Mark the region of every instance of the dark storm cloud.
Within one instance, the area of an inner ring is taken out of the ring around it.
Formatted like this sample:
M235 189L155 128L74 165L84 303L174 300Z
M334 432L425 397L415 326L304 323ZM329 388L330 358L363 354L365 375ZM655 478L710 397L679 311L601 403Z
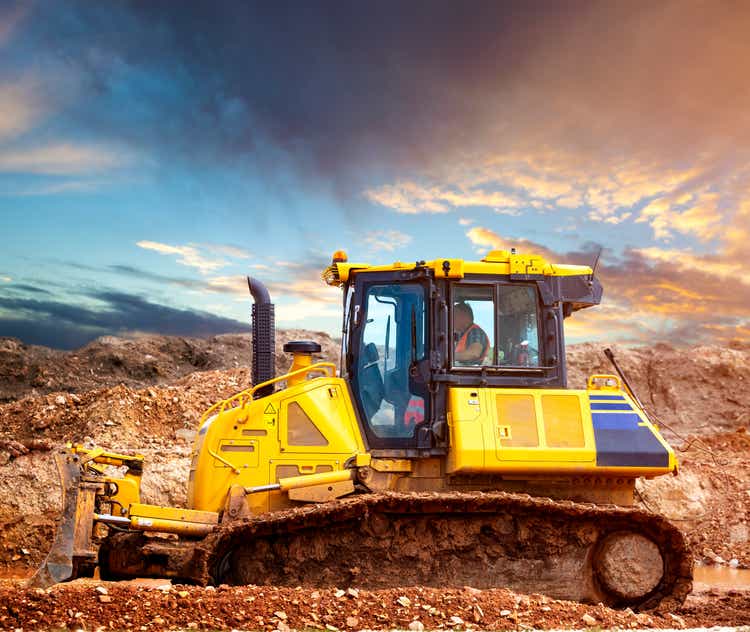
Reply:
M564 20L563 14L585 4L574 3L563 10L549 4L482 2L353 2L195 3L151 2L107 5L74 2L38 4L27 42L37 50L59 62L73 75L86 97L66 105L65 116L78 127L157 151L166 149L173 159L179 150L192 161L236 160L240 156L272 162L277 147L306 173L338 175L360 165L391 169L420 161L432 151L432 138L466 138L470 128L481 129L482 94L511 74L539 38L538 23Z
M39 344L59 348L76 348L101 335L137 331L186 336L202 336L245 331L249 328L247 324L201 311L183 310L152 303L136 295L110 291L89 291L88 296L105 304L99 309L64 303L58 301L0 297L0 308L10 315L0 315L0 336L16 337L29 344Z
M74 75L87 97L66 108L66 116L88 131L117 135L131 144L198 162L252 160L258 165L290 160L305 174L347 180L353 188L357 169L368 169L370 176L390 177L407 167L422 168L455 152L467 155L520 145L576 148L585 155L627 151L681 158L675 150L713 145L727 135L748 137L750 92L741 77L742 60L750 53L750 12L746 3L636 2L631 3L455 1L405 2L183 2L157 1L124 4L42 3L37 6L29 42L59 60Z
M27 284L15 283L7 289L17 292L26 293L39 294L52 295L49 291L39 287Z
M161 274L133 266L120 264L114 264L106 267L105 270L113 272L117 274L135 279L148 281L160 284L172 284L191 289L197 289L204 290L209 289L208 284L203 281L182 277L177 277Z
M103 273L113 273L118 275L161 284L173 284L192 289L206 289L206 283L196 279L166 275L155 272L130 265L122 264L113 264L101 267L84 264L74 261L67 260L58 262L67 267L89 273L94 273L95 277L99 276Z

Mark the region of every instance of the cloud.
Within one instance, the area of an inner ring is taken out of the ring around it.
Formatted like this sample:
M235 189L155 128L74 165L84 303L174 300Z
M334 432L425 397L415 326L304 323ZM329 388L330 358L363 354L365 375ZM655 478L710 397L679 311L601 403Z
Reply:
M132 278L151 282L161 285L167 284L174 285L194 290L203 290L207 284L203 280L184 277L178 277L157 273L152 270L146 270L133 266L121 264L113 264L102 269L105 271ZM85 266L72 262L67 262L66 265L80 269L84 269L90 272L101 273L101 269L90 266Z
M234 294L244 296L249 296L249 291L246 275L233 275L231 276L221 276L209 278L203 283L201 289L204 291L228 294Z
M369 189L364 192L365 198L372 202L391 209L403 214L434 213L432 214L447 213L450 209L441 199L439 192L432 192L410 182L401 182L394 185L385 185L375 189Z
M612 325L612 335L627 328L633 329L627 341L651 344L654 340L666 340L677 344L704 343L727 344L732 340L741 338L744 325L747 320L747 306L750 302L750 276L747 272L716 255L700 255L676 249L668 250L651 247L627 250L623 258L603 256L598 273L604 285L604 305L596 311L602 311L601 319L606 319L605 311L620 321L619 325ZM588 315L592 319L601 317Z
M125 150L95 145L87 145L69 142L56 142L50 144L33 147L4 147L0 153L0 172L13 173L25 173L57 175L89 174L93 172L102 172L127 165L131 159Z
M546 258L551 262L563 263L560 261L556 261L558 255L541 245L525 239L512 239L504 238L494 231L485 227L477 226L467 230L466 235L469 240L477 249L483 253L489 250L505 250L509 251L514 247L519 254L537 254Z
M1 277L0 275L0 281L4 282L9 283L13 281L12 277L6 275L2 275Z
M62 193L87 193L95 191L102 185L102 181L80 180L70 180L66 181L43 183L6 192L0 192L1 196L16 197L51 196L58 195Z
M199 250L196 246L191 244L182 246L177 246L146 240L142 240L135 244L141 248L153 251L163 255L178 255L177 263L189 267L196 268L201 274L207 274L216 270L227 266L228 262L222 259L214 259L208 258L201 254Z
M476 207L505 207L495 211L515 215L521 213L514 208L519 206L520 202L517 198L500 191L486 191L479 189L462 189L454 190L438 187L425 187L415 182L400 182L394 185L384 185L378 188L368 190L364 192L365 198L372 202L389 208L403 214L434 213L446 213L455 208Z
M213 253L237 259L248 259L252 257L252 253L243 247L230 244L201 243L200 246Z
M605 249L596 272L604 287L604 298L601 306L579 312L566 321L566 336L573 342L598 339L639 344L667 341L677 344L712 343L725 344L738 339L750 340L747 335L748 313L747 307L750 303L750 275L740 262L718 254L700 255L685 250L648 247L626 250L622 257ZM467 239L481 251L516 248L520 254L539 254L552 263L591 264L598 245L589 244L583 252L557 252L530 240L505 238L487 227L473 227L467 233Z
M655 199L642 209L636 222L648 222L654 232L655 237L666 241L670 240L675 232L694 235L701 241L707 241L721 234L723 230L723 220L724 214L719 207L721 196L717 193L709 193L704 192L694 195L685 195L675 201L674 196Z
M320 269L315 269L312 275L289 280L268 281L267 285L273 297L282 298L303 299L306 303L341 304L341 290L335 287L331 287L325 284L320 278Z
M341 304L341 290L326 285L319 276L325 265L313 257L299 262L289 271L264 267L264 271L268 269L274 273L258 277L268 287L273 303L306 301L310 303ZM104 270L132 278L155 283L159 286L168 284L203 293L234 296L251 301L245 274L210 276L199 279L171 276L157 273L132 266L122 264L107 266ZM66 264L98 273L102 269L85 267L73 262Z
M381 230L371 232L363 236L362 240L372 252L376 252L383 251L392 252L409 244L412 242L412 236L396 230Z
M667 249L656 247L635 248L631 252L640 256L651 263L662 264L681 272L689 274L704 274L728 281L735 280L750 286L750 271L744 261L739 261L713 255L697 255L689 250Z
M458 220L459 225L464 226L468 226L473 224L474 220L469 218L465 218L463 217Z
M333 181L338 195L366 193L369 201L403 212L445 212L462 204L488 204L493 208L526 208L489 202L499 192L532 200L554 200L561 209L587 204L607 216L676 187L669 174L685 172L699 162L703 171L745 159L750 142L750 95L744 88L744 60L750 57L750 14L741 3L708 4L695 0L666 0L657 6L646 3L596 3L577 5L574 12L556 6L542 12L524 2L487 2L461 13L449 2L433 3L427 23L422 10L409 4L327 5L292 11L287 3L210 6L192 2L177 15L168 1L120 5L106 9L85 3L68 3L63 11L39 11L23 27L24 42L35 44L35 63L64 61L64 74L76 76L79 99L64 110L65 123L99 137L112 137L147 154L202 165L229 165L241 169L265 166L264 175L292 167L300 180ZM479 186L473 181L480 165L488 173L501 171L503 186ZM400 186L406 182L439 194L425 197ZM368 177L376 172L381 186L373 187ZM445 192L458 196L454 202L441 198ZM502 163L510 156L518 159L515 166Z
M0 47L6 45L11 39L18 27L26 16L32 3L25 1L9 2L7 6L0 8Z
M748 12L741 4L725 3L715 6L692 0L667 0L656 7L646 3L593 3L568 11L558 7L541 12L523 2L483 3L461 14L448 2L433 3L427 23L422 10L407 5L325 6L290 12L289 4L228 6L190 5L177 14L165 1L117 6L106 11L85 3L69 3L62 12L38 12L23 30L38 47L38 58L61 58L81 79L81 101L67 113L72 121L90 129L106 128L155 150L173 154L193 147L191 159L235 163L240 156L276 161L280 152L316 178L350 179L376 165L395 178L409 170L420 176L436 172L441 164L470 165L475 155L503 155L511 150L568 151L610 161L614 154L632 156L645 165L662 158L723 154L721 150L747 146L749 96L742 85L743 61L750 53ZM547 197L575 195L564 180L535 169L519 175L519 186ZM133 107L116 113L111 105L126 98ZM382 33L388 31L388 46L383 46Z
M45 110L33 83L27 80L12 82L0 83L0 142L5 141L22 134L32 128L43 114ZM2 39L2 25L0 17L0 42Z
M88 297L96 301L102 307L88 307L49 300L43 300L0 297L0 332L4 335L17 337L29 344L39 344L59 348L76 348L101 335L110 334L118 335L131 331L140 331L182 336L202 336L247 331L249 324L205 312L179 309L151 302L139 296L125 293L102 290L87 293Z
M332 303L308 299L304 299L299 301L288 303L277 304L275 308L275 314L276 318L279 323L304 323L308 319L316 317L331 318L341 318L341 307Z
M35 286L27 284L18 283L14 283L11 289L12 289L16 292L38 294L51 295L52 293L45 289Z

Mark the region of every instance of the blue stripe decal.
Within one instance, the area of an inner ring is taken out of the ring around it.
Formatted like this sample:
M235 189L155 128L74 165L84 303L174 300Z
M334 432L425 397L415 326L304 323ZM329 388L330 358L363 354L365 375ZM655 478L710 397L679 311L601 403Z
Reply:
M596 402L591 402L590 406L592 410L620 410L633 411L632 407L627 403L618 403Z
M626 397L618 395L598 395L590 394L588 398L592 401L597 400L619 400L624 401Z
M637 414L617 413L592 413L592 418L594 430L597 454L597 466L646 467L669 467L669 454L653 433L648 426L639 426L640 419Z
M641 421L637 414L633 413L592 413L592 418L594 422L594 428L624 430L634 431L639 427L638 424Z

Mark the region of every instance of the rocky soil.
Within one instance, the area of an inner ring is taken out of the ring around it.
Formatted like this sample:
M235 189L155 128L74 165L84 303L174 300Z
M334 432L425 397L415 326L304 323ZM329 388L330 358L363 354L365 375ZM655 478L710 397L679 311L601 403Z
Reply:
M426 629L494 630L610 628L615 629L678 629L721 625L734 626L750 624L750 594L737 592L719 596L703 595L692 596L678 613L662 612L641 613L549 599L541 595L519 595L507 590L410 588L368 591L353 589L311 589L252 586L208 588L174 585L163 581L139 580L117 584L78 580L46 590L27 590L8 582L0 588L0 629L68 629L95 630L118 629L153 630L171 629L248 630L323 630L333 632L349 630L408 630L419 632Z
M9 338L0 341L0 575L21 577L40 563L50 542L60 501L57 477L48 449L65 441L92 442L109 449L138 451L148 458L143 484L144 502L184 505L190 447L201 413L212 403L249 386L250 336L228 335L203 340L150 336L133 339L104 338L72 353L25 346ZM0 588L0 628L73 626L87 629L114 619L114 627L197 627L271 629L297 628L346 629L408 627L416 618L426 627L500 628L521 627L676 627L711 624L750 624L750 600L745 593L701 594L691 597L675 619L664 613L639 620L636 615L497 591L411 589L401 592L377 591L341 598L335 592L251 587L224 591L174 587L166 591L123 585L107 585L105 595L86 582L56 588L43 594L21 590L15 582ZM646 407L660 421L666 438L680 450L681 475L638 482L640 501L647 508L667 516L686 533L697 559L705 563L750 567L750 437L745 429L750 421L750 408L745 402L750 376L750 346L676 348L659 345L641 349L614 348L615 354ZM568 353L570 386L582 387L591 372L612 372L598 345L571 346ZM277 332L277 371L286 370L290 359L280 351L285 340L315 338L323 347L322 359L338 360L338 343L324 334L300 331ZM412 605L407 608L394 600L405 595Z

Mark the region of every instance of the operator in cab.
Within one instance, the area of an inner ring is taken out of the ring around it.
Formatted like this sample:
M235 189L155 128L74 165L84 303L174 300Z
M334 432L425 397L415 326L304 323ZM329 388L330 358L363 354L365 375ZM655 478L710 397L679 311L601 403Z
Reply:
M455 303L453 316L454 324L454 340L456 341L454 351L454 360L456 364L464 366L481 365L487 356L490 348L489 338L483 329L474 322L474 315L471 306L464 302Z

